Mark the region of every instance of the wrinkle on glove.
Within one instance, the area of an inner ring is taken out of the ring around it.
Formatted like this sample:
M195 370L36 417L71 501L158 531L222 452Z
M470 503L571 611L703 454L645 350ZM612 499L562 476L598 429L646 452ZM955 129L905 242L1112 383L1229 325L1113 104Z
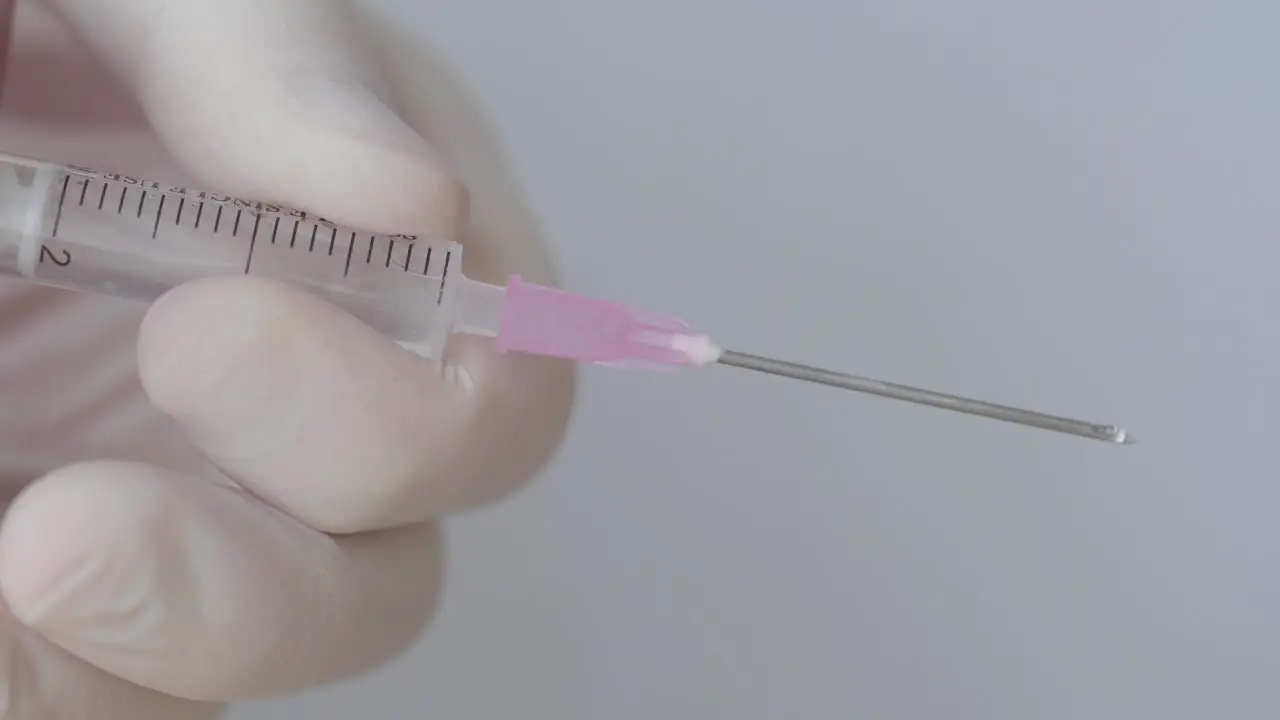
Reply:
M365 672L395 657L418 638L438 604L443 567L439 519L508 495L541 469L560 441L573 400L573 371L565 362L497 355L480 339L451 343L445 361L425 361L311 295L260 278L202 280L175 290L151 307L0 282L0 473L12 490L31 482L11 504L0 531L0 718L93 717L105 720L205 720L227 702L279 697ZM416 42L334 0L32 0L21 5L14 62L36 75L11 78L4 98L22 97L21 115L0 113L0 147L12 152L78 163L287 204L374 231L456 236L464 243L466 274L490 281L518 271L534 282L555 282L548 257L468 99ZM100 94L87 106L70 86ZM134 123L144 114L155 133ZM47 73L72 72L66 83Z

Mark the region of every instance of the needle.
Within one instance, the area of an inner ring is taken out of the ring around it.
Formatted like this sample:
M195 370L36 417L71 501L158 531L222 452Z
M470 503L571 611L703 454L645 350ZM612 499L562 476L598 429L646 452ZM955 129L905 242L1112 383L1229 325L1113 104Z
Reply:
M725 350L719 357L718 363L746 369L939 408L1102 441L1115 444L1135 444L1136 440L1121 428L1055 416L926 390L897 384L879 381L778 360Z

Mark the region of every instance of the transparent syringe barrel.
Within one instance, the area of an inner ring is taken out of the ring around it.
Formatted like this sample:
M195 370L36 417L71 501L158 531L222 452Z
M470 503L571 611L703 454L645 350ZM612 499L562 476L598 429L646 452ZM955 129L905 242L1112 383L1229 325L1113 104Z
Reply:
M308 213L153 181L0 154L0 272L56 287L148 301L185 282L216 275L256 275L294 283L339 306L391 338L414 346L418 352L436 357L447 337L458 289L467 283L461 272L461 247L455 243L397 235L372 234L338 226Z

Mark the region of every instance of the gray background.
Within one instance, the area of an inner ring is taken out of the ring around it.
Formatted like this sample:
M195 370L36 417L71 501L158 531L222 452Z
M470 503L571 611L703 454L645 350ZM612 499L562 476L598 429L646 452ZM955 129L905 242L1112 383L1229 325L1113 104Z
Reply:
M441 622L410 656L372 677L293 701L237 709L236 718L911 718L1256 718L1280 716L1280 538L1274 428L1277 274L1280 7L1273 2L1150 0L539 0L401 1L403 18L450 62L493 120L529 202L556 248L571 287L680 313L737 347L1129 426L1142 444L1120 448L720 369L671 378L588 370L572 434L554 467L525 495L453 525L451 581Z

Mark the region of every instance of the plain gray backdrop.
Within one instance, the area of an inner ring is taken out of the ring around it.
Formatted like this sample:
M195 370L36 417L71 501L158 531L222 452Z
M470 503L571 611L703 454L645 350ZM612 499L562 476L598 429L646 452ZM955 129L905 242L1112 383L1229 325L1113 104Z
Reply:
M1280 4L1239 0L402 0L403 23L450 63L493 123L524 194L559 256L569 287L681 314L738 348L1130 427L1140 445L1117 447L719 368L669 377L590 369L584 375L580 407L563 453L533 488L503 505L451 524L450 586L438 624L410 655L373 676L292 701L237 708L238 720L371 718L618 720L673 718L1078 719L1174 720L1280 717L1280 516L1275 429L1280 202Z

